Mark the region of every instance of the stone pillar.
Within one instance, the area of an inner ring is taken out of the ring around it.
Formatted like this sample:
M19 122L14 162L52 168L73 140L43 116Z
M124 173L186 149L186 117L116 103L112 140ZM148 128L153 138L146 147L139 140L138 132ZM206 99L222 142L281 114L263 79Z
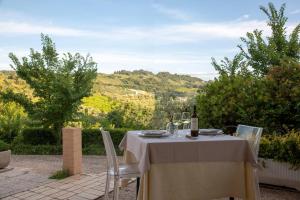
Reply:
M63 139L63 169L68 171L71 175L80 174L82 171L82 138L81 129L79 128L64 128L62 129Z

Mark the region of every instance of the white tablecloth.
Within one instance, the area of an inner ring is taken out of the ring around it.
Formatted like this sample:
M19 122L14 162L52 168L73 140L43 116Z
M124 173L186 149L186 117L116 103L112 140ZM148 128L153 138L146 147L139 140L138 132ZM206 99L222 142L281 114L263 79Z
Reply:
M138 161L140 170L143 175L141 181L141 186L138 198L140 200L179 200L209 199L233 196L248 199L257 199L258 193L254 170L255 162L254 156L247 141L242 139L230 136L200 136L195 141L184 137L178 138L169 137L167 138L144 138L138 136L139 131L129 131L119 146L125 149L125 162L130 163Z

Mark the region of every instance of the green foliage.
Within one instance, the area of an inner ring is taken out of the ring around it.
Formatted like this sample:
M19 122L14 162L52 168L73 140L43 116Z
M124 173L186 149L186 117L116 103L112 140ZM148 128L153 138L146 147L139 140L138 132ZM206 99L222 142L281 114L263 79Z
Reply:
M16 104L12 102L8 103L0 103L0 139L1 139L9 143L13 140L24 126L25 119L26 115L21 107Z
M262 137L261 141L260 146L259 156L262 158L271 159L282 162L287 162L291 164L294 169L299 169L300 167L300 132L298 131L293 130L284 135L269 135Z
M86 129L82 130L82 139L83 147L86 147L90 145L95 145L99 144L102 146L104 146L101 133L99 129ZM121 141L128 130L129 129L125 129L121 128L123 129L107 129L105 130L109 131L112 138L112 140L115 146L118 146Z
M57 138L54 133L52 129L44 128L27 128L22 131L23 141L24 144L35 145L52 145L57 143Z
M92 112L101 113L106 113L111 112L114 106L114 101L110 98L106 96L96 94L89 97L84 98L83 101L83 106L86 108L91 108L92 110Z
M268 24L271 28L272 32L271 36L264 41L261 31L256 30L252 33L247 34L248 39L242 38L247 47L247 51L240 46L242 52L234 57L232 61L225 57L219 65L214 58L212 64L219 73L220 77L214 81L208 83L200 89L197 98L200 127L217 127L221 128L229 125L246 124L264 127L264 131L283 133L285 132L284 127L300 129L300 93L299 89L300 81L300 61L299 24L296 28L288 41L285 31L285 26L287 19L284 15L285 4L278 12L270 2L269 9L261 7L263 11L269 18Z
M148 126L151 120L153 110L150 108L145 107L141 105L132 103L130 102L123 102L118 105L112 112L108 113L107 118L111 123L113 126L113 128L120 128L124 127L125 128L138 129L142 129Z
M100 74L96 81L94 91L102 94L108 96L115 97L122 94L123 99L125 95L132 96L136 93L147 95L147 93L152 93L159 96L160 95L167 92L171 92L177 96L193 96L199 87L203 84L202 80L198 78L185 75L171 74L167 72L162 72L155 74L154 73L142 70L128 71L123 70L110 75ZM184 91L181 89L184 88Z
M171 93L165 93L158 97L157 97L156 101L155 108L151 122L151 129L157 129L166 128L166 124L171 120L174 113L180 113L186 111L187 111L191 112L191 108L194 103L194 97L186 98L178 97Z
M6 151L10 149L8 144L1 140L0 141L0 153L2 151Z
M84 148L83 149L83 154L86 155L105 155L105 150L104 146L103 146L99 144L91 144L89 145ZM120 153L119 155L121 155Z
M60 170L55 172L48 178L51 179L55 179L60 180L66 178L70 176L70 174L68 170Z
M127 127L137 129L143 129L153 127L153 118L155 107L161 103L157 102L167 94L172 96L174 100L182 102L192 98L196 93L198 89L204 82L200 79L184 75L171 74L166 72L162 72L157 74L141 70L142 71L124 72L117 72L110 75L102 74L98 74L93 86L93 95L82 99L82 103L79 108L77 113L72 120L64 125L68 125L80 127L85 129L90 128L103 127L107 128L122 127ZM24 93L33 102L39 100L33 94L26 82L22 80L13 72L5 72L0 72L0 88L13 90L14 93ZM39 125L35 119L27 120L32 124L26 124L30 127ZM151 79L155 80L154 82L140 81L145 79L149 80ZM12 87L7 88L8 84ZM134 84L138 82L139 86ZM147 89L146 91L142 89Z
M32 137L30 140L24 139L22 134L20 134L16 137L11 146L13 154L30 155L62 155L62 145L53 145L56 141L49 143L49 140L41 139L40 135L41 136L49 136L49 138L54 139L48 129L44 129L40 128L41 129L26 129L25 134ZM83 153L86 155L104 155L105 151L101 133L99 129L82 129L82 137ZM107 129L110 133L118 154L121 155L121 153L118 149L118 146L128 130L126 129ZM45 133L42 132L45 131Z
M236 125L240 123L252 125L260 125L262 110L264 105L260 102L264 99L263 83L257 79L251 76L244 76L241 75L233 77L225 76L220 76L219 79L209 83L199 91L199 95L197 97L197 105L199 120L199 127L209 127L222 128L229 125Z
M212 64L217 72L221 75L232 76L249 73L247 68L248 66L248 65L243 56L240 52L239 54L235 55L233 59L234 60L231 60L227 57L225 57L223 61L222 59L220 65L213 57L212 60Z
M265 126L269 127L269 128L278 132L284 132L286 131L284 127L291 129L295 128L298 129L300 128L300 70L300 63L286 62L282 62L281 66L275 66L270 68L268 73L264 81L265 90L264 101L264 116L263 120Z
M33 89L34 99L30 99L26 94L20 93L16 93L10 90L1 93L2 99L6 101L13 101L23 106L31 119L38 121L46 128L51 127L59 134L64 123L72 120L81 102L82 98L89 96L91 90L93 85L93 80L96 76L96 63L92 61L92 58L88 56L85 58L79 54L71 55L70 53L64 54L62 58L59 57L54 44L48 36L41 35L42 47L42 53L32 50L31 48L29 57L23 57L21 61L12 53L8 54L13 63L12 68L16 70L17 75L22 79Z
M300 27L300 23L295 27L292 33L288 37L286 31L287 27L286 26L287 18L285 15L285 5L284 3L278 11L272 3L269 3L268 8L261 6L260 9L267 15L268 19L268 25L272 31L271 35L264 40L263 32L259 30L254 30L253 33L247 33L247 38L240 38L245 45L245 49L242 45L239 45L243 55L248 61L250 66L254 69L254 73L258 75L263 75L267 74L270 67L276 65L280 65L281 60L288 58L299 63L300 59L300 44L299 39Z

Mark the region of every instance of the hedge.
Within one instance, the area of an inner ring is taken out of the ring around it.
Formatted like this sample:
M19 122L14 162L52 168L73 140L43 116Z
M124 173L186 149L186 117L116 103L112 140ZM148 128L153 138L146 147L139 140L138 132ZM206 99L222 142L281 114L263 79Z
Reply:
M36 128L29 128L31 129L26 129L19 135L15 139L11 145L11 147L13 154L36 155L62 155L62 145L56 145L57 141L50 129ZM82 138L83 154L88 155L105 155L105 150L100 130L98 129L82 129ZM118 146L124 136L129 129L123 129L119 128L117 129L107 129L110 133L114 144L116 148L117 154L122 155L118 148Z
M259 156L260 158L273 159L280 162L286 162L291 164L293 169L299 169L300 167L300 131L295 131L293 130L284 135L267 135L263 137L262 137L260 145Z
M100 130L98 129L86 129L82 130L82 140L83 148L92 144L95 145L99 144L102 146L104 145L103 142ZM128 129L121 128L117 128L115 129L107 129L107 131L109 131L113 142L115 146L118 146L121 141L128 130Z
M58 143L54 133L53 133L51 129L37 128L27 128L22 131L23 143L29 145L54 145ZM83 129L82 132L82 141L83 147L90 146L88 145L95 144L99 144L103 147L103 142L101 134L99 129ZM128 129L125 129L120 128L116 129L108 129L108 130L111 134L112 139L114 144L118 145L121 141Z
M51 129L39 128L27 128L22 131L23 141L24 144L33 145L50 145L57 144L57 138L56 138L54 133Z
M22 155L62 155L62 146L50 145L33 145L23 144L19 144L17 145L13 145L11 150L13 154Z

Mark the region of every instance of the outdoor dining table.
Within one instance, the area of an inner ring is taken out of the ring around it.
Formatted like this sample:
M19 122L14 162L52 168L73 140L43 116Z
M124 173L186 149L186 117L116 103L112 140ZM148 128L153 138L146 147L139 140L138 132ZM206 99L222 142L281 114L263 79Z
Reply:
M183 137L177 137L171 136L167 137L153 138L140 137L141 131L131 131L127 132L119 146L124 152L124 159L127 164L137 163L142 176L138 196L138 200L187 200L210 199L226 197L237 197L250 200L259 198L259 190L257 187L257 181L255 173L256 162L255 157L247 140L229 135L200 135L195 139L191 139L184 136L190 131L186 130L180 130L179 134Z

